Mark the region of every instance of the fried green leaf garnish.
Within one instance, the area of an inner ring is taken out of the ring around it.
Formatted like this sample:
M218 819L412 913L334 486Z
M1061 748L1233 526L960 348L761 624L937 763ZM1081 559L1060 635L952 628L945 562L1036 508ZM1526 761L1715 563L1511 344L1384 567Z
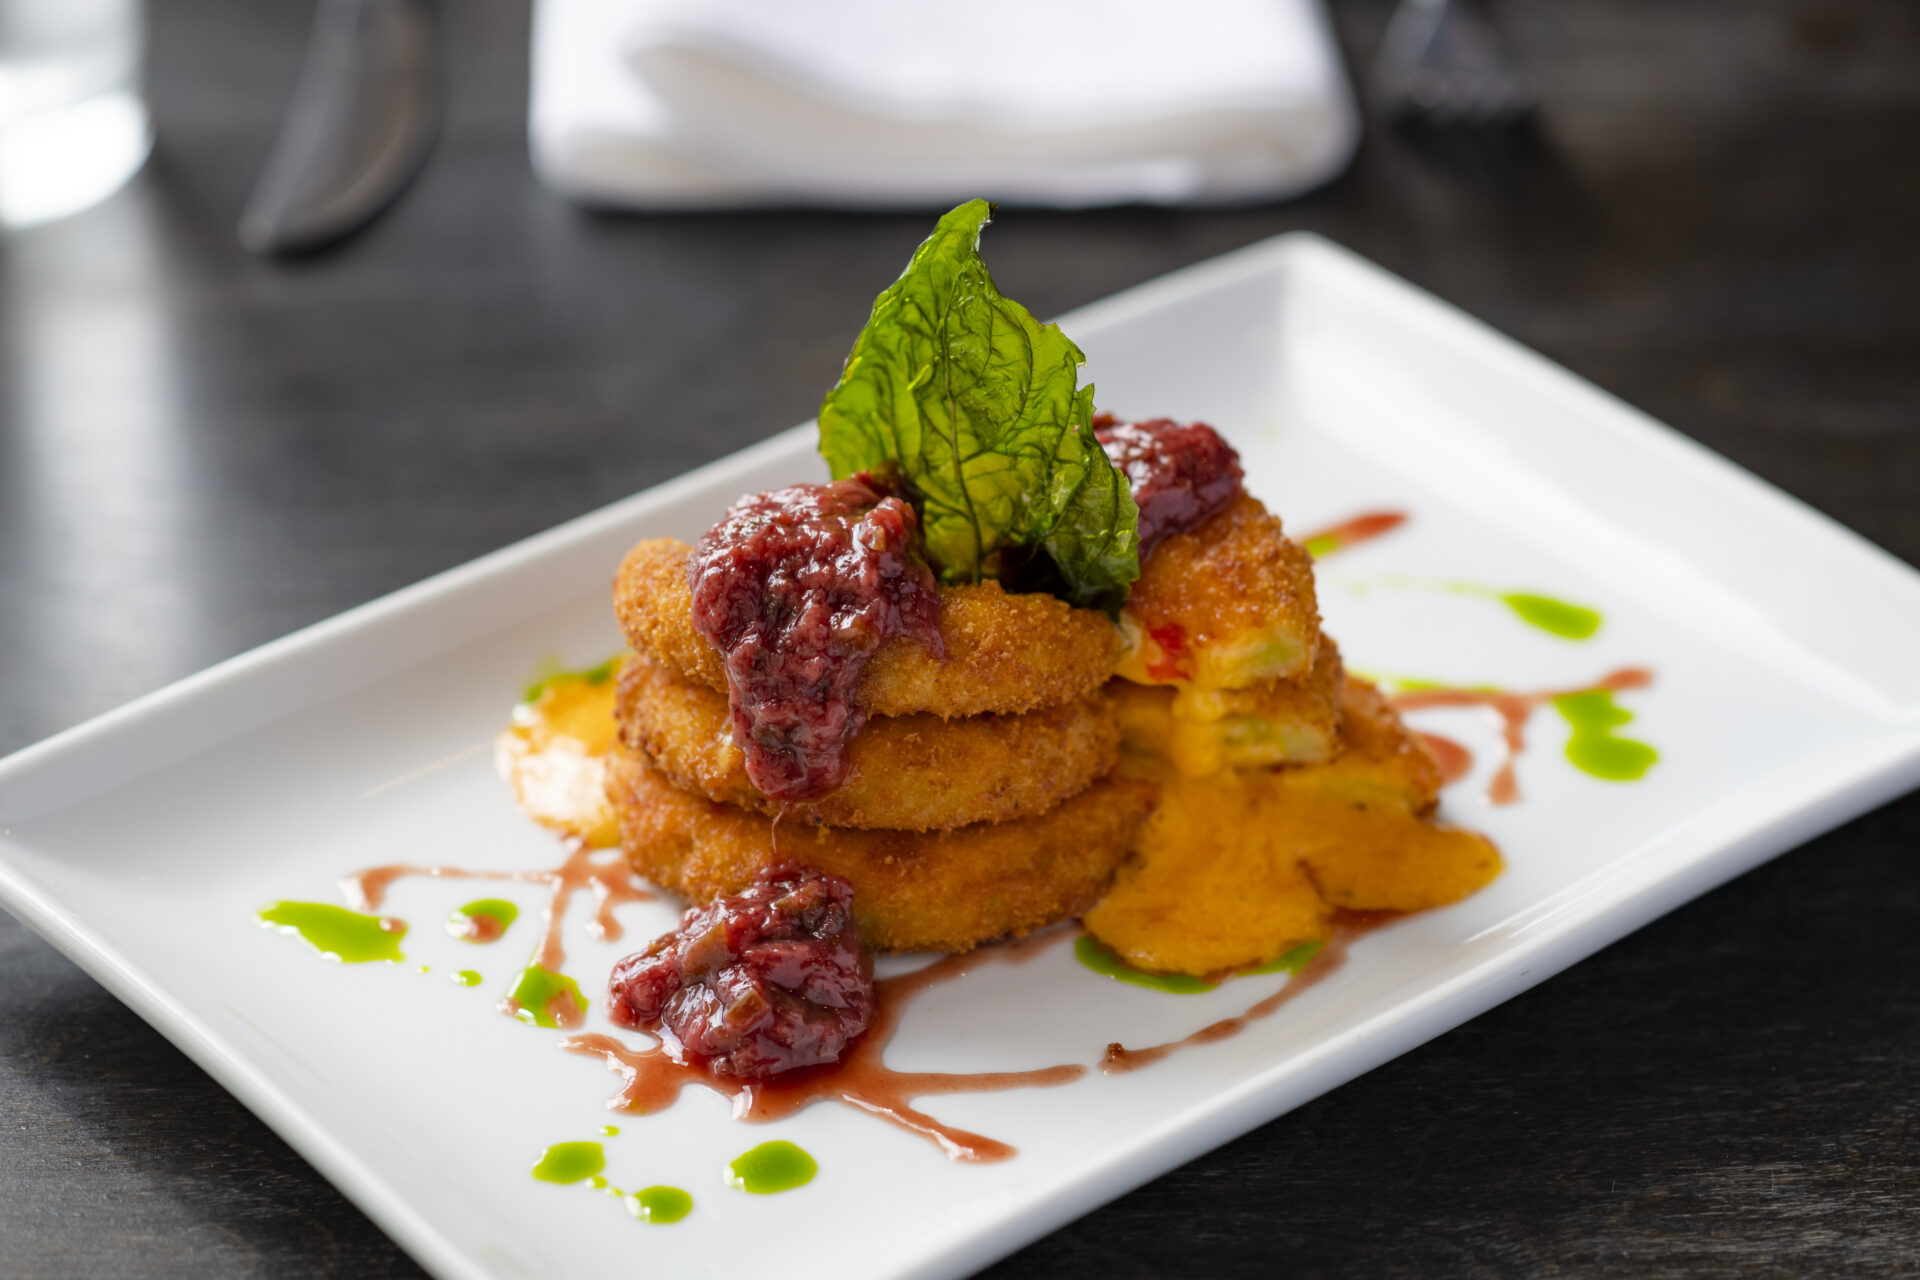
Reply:
M1093 387L1077 385L1084 354L1054 325L1039 325L1024 307L1000 294L978 252L979 235L993 213L986 200L972 200L944 216L896 282L881 294L819 416L820 448L836 479L862 471L898 475L917 500L926 559L942 582L969 583L1018 571L1036 578L1076 605L1117 610L1138 571L1137 511L1126 478L1110 463L1091 428ZM1034 552L1043 552L1055 573L1032 573Z

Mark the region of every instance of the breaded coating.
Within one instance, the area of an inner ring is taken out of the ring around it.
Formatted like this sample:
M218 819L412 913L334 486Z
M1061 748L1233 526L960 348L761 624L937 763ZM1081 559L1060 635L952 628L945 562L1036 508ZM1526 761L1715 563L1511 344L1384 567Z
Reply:
M1336 644L1322 634L1313 666L1304 677L1292 680L1269 680L1238 690L1210 690L1181 686L1144 686L1117 678L1107 688L1119 718L1124 749L1148 777L1156 765L1188 777L1203 777L1223 769L1324 762L1338 750L1343 669Z
M962 951L1002 936L1021 934L1076 915L1098 896L1125 855L1154 798L1153 785L1119 779L1103 780L1039 817L926 833L851 830L781 823L681 791L624 745L609 757L608 794L619 819L623 843L635 872L698 903L741 890L764 866L793 862L845 877L854 885L856 916L866 943L884 950Z
M1177 778L1164 785L1160 803L1142 830L1135 855L1084 921L1090 932L1129 963L1145 969L1203 975L1260 964L1305 941L1325 936L1331 909L1414 911L1452 903L1484 887L1503 867L1498 851L1483 836L1430 820L1440 780L1439 769L1370 683L1347 678L1341 756L1325 764L1227 771L1203 778Z
M1006 821L1040 814L1109 773L1118 758L1119 731L1108 702L1097 694L1019 715L985 715L945 721L930 715L871 718L849 744L850 771L845 783L817 800L786 805L765 796L747 778L743 753L733 743L726 695L678 675L647 656L631 656L619 675L617 712L622 738L681 789L770 815L783 815L783 823L923 831Z
M1415 814L1426 815L1436 806L1445 779L1440 767L1415 734L1406 729L1399 716L1374 684L1361 678L1347 674L1341 689L1340 754L1313 775L1315 787L1356 803L1397 806Z
M856 693L857 701L872 714L883 716L930 714L943 718L1023 712L1080 698L1098 688L1111 675L1120 647L1120 634L1104 613L1073 608L1049 594L1006 594L995 581L941 589L941 633L948 656L943 663L912 639L896 638L876 652ZM657 539L638 543L623 560L613 584L616 615L630 646L719 692L726 688L721 655L693 626L686 565L692 548L676 539Z
M1184 684L1203 689L1241 689L1269 680L1298 678L1307 672L1316 654L1319 626L1311 558L1283 534L1281 522L1253 497L1244 495L1198 530L1169 536L1143 563L1120 620L1125 646L1116 674L1142 684Z

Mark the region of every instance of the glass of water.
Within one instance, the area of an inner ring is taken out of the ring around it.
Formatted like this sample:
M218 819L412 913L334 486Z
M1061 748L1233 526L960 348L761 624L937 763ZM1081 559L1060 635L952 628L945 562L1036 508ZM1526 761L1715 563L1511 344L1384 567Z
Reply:
M116 191L140 168L153 139L140 83L143 38L141 0L0 0L0 228L13 229L50 221L91 206Z

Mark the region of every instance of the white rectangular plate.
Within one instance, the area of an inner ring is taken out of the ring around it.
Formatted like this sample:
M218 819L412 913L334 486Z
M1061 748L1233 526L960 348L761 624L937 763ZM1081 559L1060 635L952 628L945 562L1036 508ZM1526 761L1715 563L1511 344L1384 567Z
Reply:
M829 1205L858 1212L860 1249L786 1251L783 1274L839 1277L958 1276L1510 997L1688 898L1920 782L1920 576L1860 539L1473 321L1321 240L1289 235L1169 277L1066 317L1107 408L1212 421L1243 451L1250 487L1300 532L1369 507L1409 511L1402 530L1322 563L1322 612L1358 669L1534 690L1580 685L1620 665L1653 667L1653 687L1621 697L1661 760L1639 783L1606 783L1576 771L1562 755L1568 728L1549 710L1535 716L1515 806L1484 803L1494 727L1471 710L1422 713L1418 722L1470 743L1482 764L1446 798L1450 815L1495 837L1510 869L1481 895L1366 937L1335 975L1240 1035L1133 1073L1047 1089L928 1099L930 1113L1021 1148L1006 1164L951 1165L931 1145L848 1108L824 1103L770 1127L734 1124L720 1098L697 1089L652 1118L608 1116L608 1073L492 1010L529 943L530 921L492 948L465 947L436 928L468 886L416 879L396 887L388 910L413 922L406 965L331 966L251 918L270 899L331 899L341 873L398 859L531 868L557 861L556 842L515 813L487 747L537 660L595 661L617 647L606 584L623 549L645 535L697 536L737 494L820 474L809 427L246 655L0 762L0 899L190 1054L441 1276L737 1275L726 1247L744 1239L802 1239ZM901 1069L1008 1069L1097 1060L1107 1043L1154 1044L1241 1010L1285 980L1245 977L1204 995L1172 996L1104 980L1056 947L1021 969L992 965L916 1003L889 1056ZM637 1223L607 1197L532 1181L528 1166L548 1143L594 1137L612 1119L607 1174L618 1187L673 1184L694 1192L694 1214L671 1228ZM1522 625L1495 600L1430 587L1450 580L1540 591L1599 608L1606 622L1590 641L1565 641ZM797 1141L821 1162L813 1184L782 1196L748 1197L722 1183L727 1160L773 1136ZM588 1026L605 1028L598 988L619 947L588 943L569 919L570 968L595 998ZM623 907L631 941L669 926L671 905ZM465 990L444 977L470 965L487 981Z

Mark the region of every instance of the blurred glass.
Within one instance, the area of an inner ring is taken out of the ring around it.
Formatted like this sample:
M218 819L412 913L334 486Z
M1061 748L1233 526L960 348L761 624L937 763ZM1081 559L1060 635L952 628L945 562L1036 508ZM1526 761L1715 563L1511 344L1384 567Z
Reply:
M139 169L151 146L151 131L140 83L143 37L141 0L0 0L0 228L19 228L60 218L88 207L112 194Z

